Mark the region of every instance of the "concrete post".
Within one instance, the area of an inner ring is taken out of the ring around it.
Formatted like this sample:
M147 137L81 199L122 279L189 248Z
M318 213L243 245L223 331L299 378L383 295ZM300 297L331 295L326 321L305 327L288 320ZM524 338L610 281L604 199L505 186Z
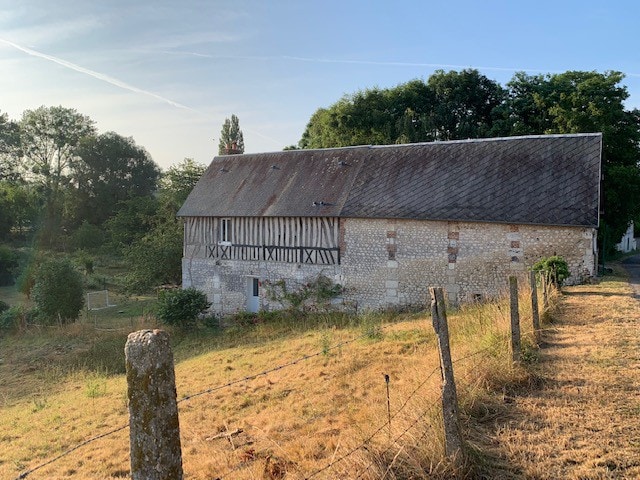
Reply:
M183 480L179 424L176 399L176 393L173 357L167 333L161 330L142 330L129 334L125 347L130 423L130 450L131 476L132 480Z

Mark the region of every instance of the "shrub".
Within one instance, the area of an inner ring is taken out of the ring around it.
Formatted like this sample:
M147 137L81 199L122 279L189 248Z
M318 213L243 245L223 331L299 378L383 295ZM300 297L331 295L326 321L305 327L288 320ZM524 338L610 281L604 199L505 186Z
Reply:
M72 235L71 240L72 246L76 249L86 249L91 250L100 247L104 242L104 233L100 227L90 224L85 220Z
M0 286L8 286L14 284L14 278L18 265L18 255L13 250L6 246L0 244Z
M94 259L85 249L80 249L75 252L74 256L76 261L83 271L85 275L90 275L94 273Z
M190 328L195 327L198 316L207 310L211 305L207 300L206 295L202 292L192 288L169 291L165 291L161 294L157 309L157 317L164 323L170 325L178 326L182 328Z
M562 285L563 281L571 275L567 263L561 256L553 256L547 257L541 259L533 265L533 270L536 272L541 272L558 288Z
M1 300L0 301L0 313L2 313L9 309L11 307L7 303Z
M284 280L280 280L273 282L264 281L268 299L277 301L283 305L288 304L289 308L295 311L299 311L309 307L319 307L325 309L329 307L331 300L337 298L343 293L343 289L341 285L334 282L324 275L319 275L318 277L294 290L290 289Z
M3 310L0 309L0 329L14 331L25 327L29 321L34 321L38 314L37 310L28 310L23 306L13 306Z
M35 276L39 260L38 259L34 259L26 264L20 273L17 279L17 285L19 291L27 296L27 298L31 298L31 294L35 283Z
M77 319L84 303L82 283L82 276L67 258L47 260L40 264L36 272L32 295L36 305L45 320L52 322L58 319L64 322L73 321Z

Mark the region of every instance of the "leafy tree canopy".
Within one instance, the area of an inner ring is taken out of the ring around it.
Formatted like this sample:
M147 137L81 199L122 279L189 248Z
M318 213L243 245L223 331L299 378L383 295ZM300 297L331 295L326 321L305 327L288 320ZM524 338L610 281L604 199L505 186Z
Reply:
M42 107L35 110L26 110L19 123L21 160L24 168L30 177L42 186L45 202L45 214L40 239L43 244L50 244L57 234L61 224L63 208L63 190L71 183L71 175L77 159L77 149L82 139L95 134L94 122L88 117L79 113L74 109L62 107Z
M97 136L84 137L79 143L76 153L78 157L74 166L74 182L78 192L76 210L77 219L84 219L96 224L101 224L119 209L120 203L133 198L151 195L156 190L161 171L145 149L137 145L131 137L124 137L114 132L108 132Z
M0 180L16 180L19 176L17 169L19 154L20 137L19 128L17 123L9 119L7 113L0 113Z
M218 155L239 154L244 153L245 146L244 145L243 133L239 126L239 118L234 114L232 114L231 119L226 118L221 130Z
M474 70L437 71L425 81L416 80L388 89L373 88L348 95L326 108L320 108L312 115L299 143L299 148L322 148L369 144L389 144L533 134L603 132L604 219L612 238L619 238L631 219L640 219L640 110L625 110L624 102L628 97L627 88L621 85L624 75L619 72L606 73L570 71L561 74L531 75L517 72L505 88Z
M160 188L161 196L166 202L174 206L176 213L178 208L182 205L195 185L205 172L206 166L198 163L190 158L185 158L182 162L172 166L162 175L160 182Z

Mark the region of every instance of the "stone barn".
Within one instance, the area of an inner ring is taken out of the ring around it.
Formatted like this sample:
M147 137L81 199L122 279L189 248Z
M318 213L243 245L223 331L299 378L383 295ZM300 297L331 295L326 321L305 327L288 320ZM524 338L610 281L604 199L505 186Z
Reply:
M344 299L361 310L426 305L428 286L443 286L453 303L487 297L504 288L509 275L523 275L540 258L556 254L565 257L571 269L570 282L576 283L596 273L596 231L599 220L600 181L602 134L571 134L515 137L383 146L367 146L223 156L214 159L177 214L184 220L183 287L194 287L206 293L216 314L279 308L263 287L283 280L291 290L322 275L345 287Z

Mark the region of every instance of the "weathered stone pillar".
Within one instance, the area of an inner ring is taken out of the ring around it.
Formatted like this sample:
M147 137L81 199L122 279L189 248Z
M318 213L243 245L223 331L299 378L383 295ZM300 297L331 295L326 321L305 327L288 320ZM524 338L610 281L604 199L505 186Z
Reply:
M173 357L167 333L161 330L142 330L129 334L125 347L130 423L130 449L131 479L136 480L181 480L183 476L179 425L176 398L176 393Z

